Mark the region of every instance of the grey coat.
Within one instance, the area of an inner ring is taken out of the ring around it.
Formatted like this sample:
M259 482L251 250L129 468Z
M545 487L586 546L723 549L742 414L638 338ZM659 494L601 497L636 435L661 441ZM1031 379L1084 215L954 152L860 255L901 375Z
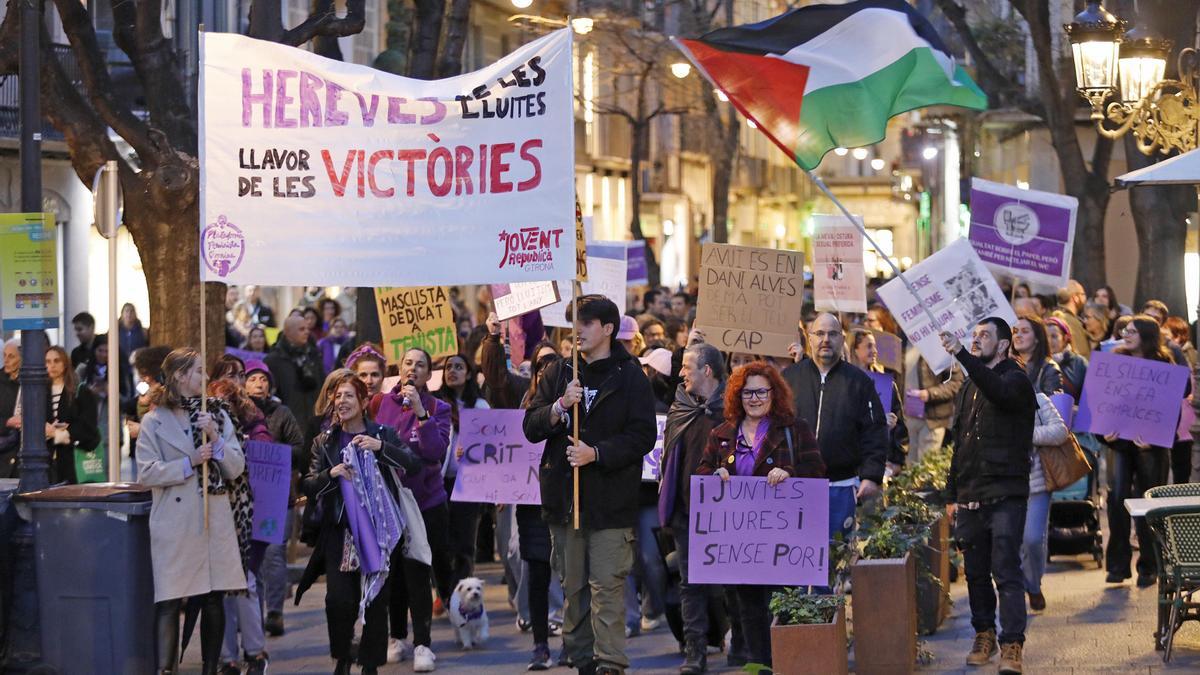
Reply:
M243 590L246 584L228 495L209 495L209 529L204 528L204 506L199 484L201 473L198 469L186 477L186 468L199 453L193 444L186 412L159 407L143 417L136 450L139 483L153 488L153 500L150 518L151 552L156 602L205 594L216 590ZM222 476L229 480L244 472L245 460L229 417L223 411L220 416L225 455L219 463Z

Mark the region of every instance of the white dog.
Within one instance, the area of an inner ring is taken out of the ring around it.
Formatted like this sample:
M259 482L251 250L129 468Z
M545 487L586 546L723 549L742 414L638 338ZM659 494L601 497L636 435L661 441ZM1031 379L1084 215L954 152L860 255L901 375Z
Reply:
M450 599L449 614L458 644L465 650L470 650L477 646L481 646L489 638L489 627L488 618L484 604L483 582L480 578L470 577L462 579L456 586Z

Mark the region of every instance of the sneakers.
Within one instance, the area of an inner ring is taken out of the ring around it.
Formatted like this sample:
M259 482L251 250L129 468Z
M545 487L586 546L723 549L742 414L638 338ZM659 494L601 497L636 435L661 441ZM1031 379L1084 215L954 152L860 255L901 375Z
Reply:
M564 643L556 660L556 665L560 667L566 667L573 668L574 665L570 656Z
M264 653L256 657L246 659L246 663L247 667L245 673L247 675L265 675L268 667L268 656Z
M277 637L283 635L285 631L284 627L283 614L280 612L269 612L264 623L264 630L271 636Z
M1046 607L1046 603L1045 596L1041 593L1030 593L1028 596L1030 609L1033 611L1043 611Z
M543 671L548 670L554 666L547 643L537 643L534 647L530 663L527 667L526 671Z
M523 619L518 617L516 621L516 625L518 629L521 633L529 632L532 627L532 623Z
M966 664L973 666L984 665L988 663L993 655L997 652L996 634L994 628L983 632L977 632L973 644L971 651L966 658Z
M413 651L411 645L408 641L394 638L389 638L388 642L387 657L387 663L398 663L406 660Z
M433 672L436 668L435 664L436 656L430 648L424 645L417 645L413 652L413 668L414 672Z
M998 671L999 675L1020 675L1022 672L1022 660L1023 644L1014 642L1002 645L1000 649L1001 654L1001 658Z
M640 626L642 632L649 632L653 631L661 626L663 622L662 616L655 617L641 617Z
M689 642L684 649L685 658L679 669L680 675L699 675L707 671L707 657L705 647L702 643Z
M550 621L548 623L548 632L549 636L554 637L560 637L562 634L562 625L560 622Z
M635 623L634 625L625 625L625 636L627 639L639 636L641 632L640 623Z

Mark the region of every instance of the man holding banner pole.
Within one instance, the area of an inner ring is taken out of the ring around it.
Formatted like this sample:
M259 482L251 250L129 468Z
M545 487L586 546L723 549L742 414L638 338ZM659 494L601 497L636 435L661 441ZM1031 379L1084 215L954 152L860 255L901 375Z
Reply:
M629 666L624 633L624 584L633 562L634 528L637 524L643 457L653 449L657 433L652 390L639 362L615 340L621 317L615 304L603 295L580 296L568 318L574 323L580 362L577 372L566 359L548 366L526 411L523 431L530 442L546 441L539 473L543 517L550 526L555 567L561 574L565 597L563 633L568 656L581 673L620 673ZM579 471L579 528L572 527L575 497L572 473ZM571 407L579 403L579 441L572 441Z

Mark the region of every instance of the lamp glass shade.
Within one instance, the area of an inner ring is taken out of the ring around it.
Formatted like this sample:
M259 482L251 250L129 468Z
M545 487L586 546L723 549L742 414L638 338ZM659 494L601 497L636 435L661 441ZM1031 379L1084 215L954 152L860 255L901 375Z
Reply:
M1119 48L1119 41L1091 40L1072 43L1077 88L1084 91L1107 91L1115 89Z
M1147 97L1162 80L1165 72L1166 59L1148 56L1119 58L1119 71L1120 93L1122 101L1128 104L1135 104Z

